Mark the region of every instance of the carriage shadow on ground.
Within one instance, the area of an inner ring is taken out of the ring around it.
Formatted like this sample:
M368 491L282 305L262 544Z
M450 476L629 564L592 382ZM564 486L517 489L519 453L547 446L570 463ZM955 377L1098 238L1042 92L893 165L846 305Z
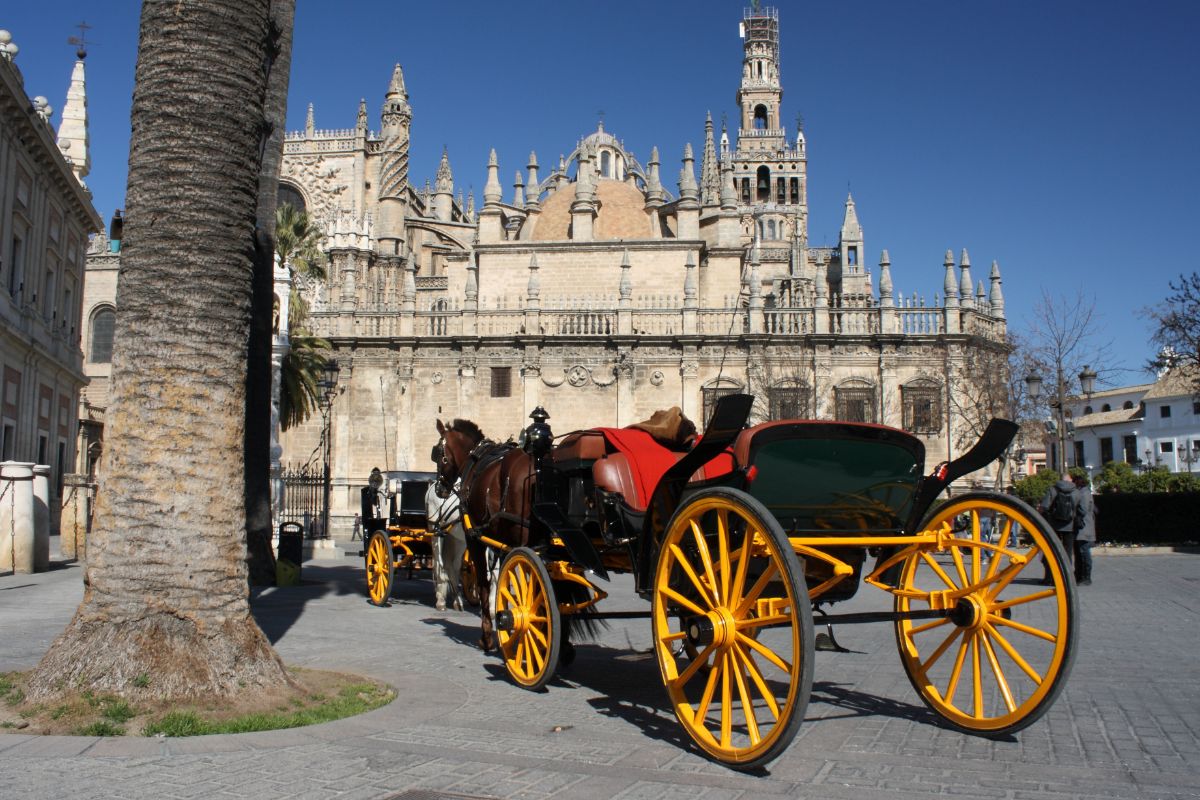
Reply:
M361 562L348 560L335 566L316 566L310 561L302 567L301 584L297 586L252 588L250 599L251 611L256 621L272 644L277 644L303 614L306 606L328 596L360 595L367 604ZM398 574L391 604L428 605L432 594L427 581L407 580Z

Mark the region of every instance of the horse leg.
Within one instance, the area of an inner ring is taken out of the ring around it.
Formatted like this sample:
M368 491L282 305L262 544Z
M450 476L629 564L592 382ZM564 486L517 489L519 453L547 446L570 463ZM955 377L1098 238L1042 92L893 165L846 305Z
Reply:
M450 527L441 544L441 568L446 581L447 588L444 597L447 606L460 611L464 609L464 602L460 588L463 554L466 549L466 539L461 524L456 523Z
M435 592L435 609L440 610L445 610L447 606L447 577L442 557L445 550L446 536L439 532L432 537L432 557L433 577Z
M490 573L487 567L487 547L476 538L468 539L468 547L472 560L480 567L475 570L475 584L477 593L481 600L481 627L480 648L486 652L490 651L495 647L494 624L492 617L492 605L488 600L490 589Z

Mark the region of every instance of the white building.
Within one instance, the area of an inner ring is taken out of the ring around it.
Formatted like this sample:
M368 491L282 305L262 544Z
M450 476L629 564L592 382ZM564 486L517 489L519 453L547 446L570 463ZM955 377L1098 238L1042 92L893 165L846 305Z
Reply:
M1193 395L1191 382L1186 372L1175 370L1163 375L1153 383L1118 388L1095 393L1086 398L1073 398L1068 410L1074 425L1072 466L1083 466L1094 472L1110 461L1122 461L1137 466L1165 466L1173 472L1200 473L1200 401Z

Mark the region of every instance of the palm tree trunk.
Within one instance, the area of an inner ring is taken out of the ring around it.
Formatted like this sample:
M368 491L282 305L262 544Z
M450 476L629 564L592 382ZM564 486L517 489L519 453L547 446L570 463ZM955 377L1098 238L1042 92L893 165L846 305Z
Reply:
M150 692L169 697L221 694L288 681L281 662L249 613L246 559L244 447L248 337L250 329L255 220L265 125L266 59L271 42L270 0L143 0L133 109L126 225L118 289L109 431L86 576L87 590L76 615L31 676L30 697L48 696L64 687L118 690L148 678Z
M272 371L272 318L274 303L275 212L286 119L286 108L295 0L271 0L271 24L276 36L276 46L268 80L266 110L269 132L259 179L255 259L252 295L253 310L248 352L245 458L246 478L246 528L250 585L267 586L275 584L275 559L272 547L271 481Z

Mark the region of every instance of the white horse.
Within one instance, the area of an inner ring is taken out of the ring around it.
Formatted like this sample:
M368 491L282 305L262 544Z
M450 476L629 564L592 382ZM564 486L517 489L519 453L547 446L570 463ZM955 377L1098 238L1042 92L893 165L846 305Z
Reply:
M427 524L433 532L433 568L435 588L435 606L439 611L450 607L461 611L465 607L461 591L461 570L463 557L466 550L466 541L458 495L453 490L444 498L437 493L438 482L434 481L430 485L425 496Z

